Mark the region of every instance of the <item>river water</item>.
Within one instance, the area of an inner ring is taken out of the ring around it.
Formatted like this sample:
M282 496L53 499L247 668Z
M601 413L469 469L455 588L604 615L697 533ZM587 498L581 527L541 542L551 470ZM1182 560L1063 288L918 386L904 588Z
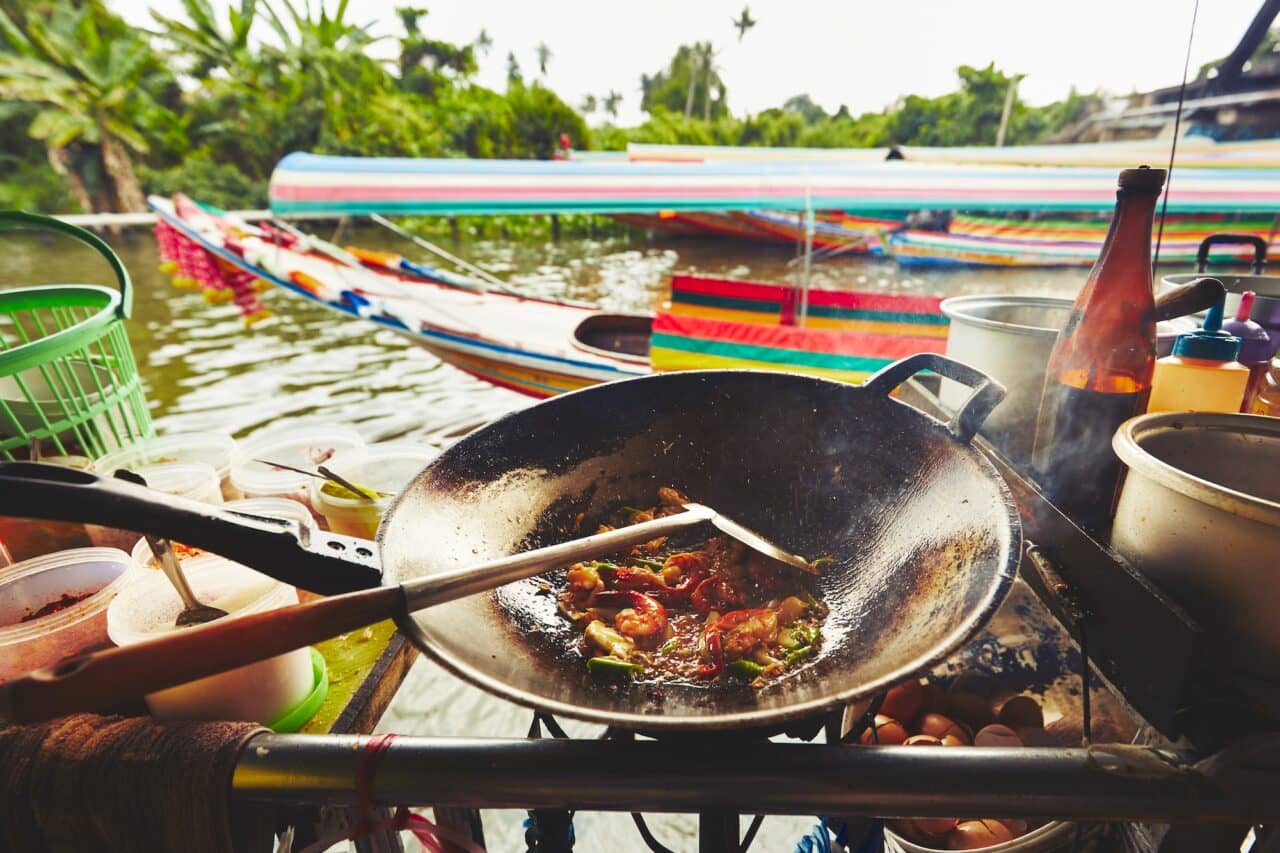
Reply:
M442 445L490 419L532 402L523 396L485 384L447 366L394 333L346 318L280 291L265 295L275 318L246 331L235 305L208 305L198 293L174 289L157 269L159 258L149 232L137 230L112 238L134 281L134 313L128 329L159 432L221 430L241 438L262 427L290 418L323 417L353 425L370 441L394 440ZM760 247L722 241L660 238L635 229L628 234L595 239L510 243L488 240L449 245L450 249L528 292L594 301L614 310L652 309L663 297L666 277L675 270L768 281L794 280L794 252L785 247ZM410 735L524 737L530 722L529 712L462 683L433 664L419 660L380 728ZM843 258L817 264L812 278L816 287L925 294L1009 293L1072 296L1085 276L1084 270L906 271L887 260ZM6 234L0 242L0 285L109 282L109 270L99 257L65 239ZM579 851L647 850L626 814L582 814L575 821ZM807 818L769 818L752 849L788 852L815 821ZM489 850L523 850L522 812L485 812ZM696 850L696 820L691 816L662 816L650 821L655 835L673 851ZM419 259L421 253L385 231L362 228L341 238L373 248L389 248ZM600 727L565 723L573 736L597 736Z

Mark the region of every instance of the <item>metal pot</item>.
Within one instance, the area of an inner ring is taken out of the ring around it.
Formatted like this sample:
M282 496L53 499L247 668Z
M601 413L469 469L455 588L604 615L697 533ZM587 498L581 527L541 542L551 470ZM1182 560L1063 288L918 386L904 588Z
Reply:
M1264 327L1275 342L1280 342L1280 276L1262 275L1267 256L1268 246L1266 241L1254 235L1221 233L1208 236L1199 246L1196 259L1197 273L1167 276L1161 279L1161 291L1183 284L1196 278L1205 272L1211 247L1215 245L1243 244L1253 246L1254 256L1251 275L1214 275L1223 283L1227 290L1224 312L1225 317L1233 317L1239 307L1241 294L1247 291L1253 291L1257 294L1250 318Z
M1008 392L1004 401L987 419L981 432L1014 462L1023 464L1030 456L1047 363L1057 335L1069 316L1074 300L1064 298L993 295L944 298L940 308L951 320L946 353L949 358L971 365L1004 385ZM1163 355L1171 351L1173 340L1179 332L1186 330L1187 323L1163 322L1158 325L1158 351ZM953 409L963 402L969 392L963 385L943 379L940 396L942 403Z
M1209 413L1158 413L1138 417L1124 423L1112 441L1116 453L1129 468L1116 513L1111 538L1113 547L1185 607L1205 628L1209 642L1233 668L1265 677L1280 677L1280 586L1277 582L1280 513L1280 420L1263 416Z

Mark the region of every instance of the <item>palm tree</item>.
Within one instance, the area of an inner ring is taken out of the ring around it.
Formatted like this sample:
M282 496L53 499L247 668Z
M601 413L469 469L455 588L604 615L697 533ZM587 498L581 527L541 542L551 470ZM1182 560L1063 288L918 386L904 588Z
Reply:
M540 73L545 77L547 73L547 65L552 57L552 53L548 46L544 43L539 43L536 48L536 52Z
M603 109L610 117L616 119L619 105L621 103L623 96L615 90L611 90L603 99Z
M509 86L522 82L522 73L514 52L509 52L507 58L507 81Z
M0 31L11 50L0 53L0 99L34 105L38 109L28 131L31 137L44 143L51 166L69 181L74 197L86 211L96 210L79 168L84 162L73 165L73 153L80 153L88 168L104 175L104 207L120 211L144 211L145 203L133 166L132 156L150 152L146 130L157 130L165 123L176 124L176 117L149 94L158 88L155 57L145 34L130 28L109 37L102 31L91 4L77 8L65 3L54 3L43 13L28 7L20 29L9 16L0 10Z
M257 15L258 0L241 0L239 8L229 7L227 11L227 28L222 27L209 0L181 0L189 23L151 11L152 18L161 26L161 33L179 52L194 58L188 73L197 78L203 78L216 68L231 69L247 49L249 34Z
M581 112L587 115L597 112L598 107L598 103L596 95L588 94L584 96L580 108Z
M739 41L741 41L745 34L757 24L757 21L750 17L749 6L744 6L739 18L732 20L733 26L737 29Z
M710 42L704 42L699 57L703 74L704 91L703 110L703 121L708 121L710 117L712 86L712 77L716 76L718 81L718 74L714 65L715 53Z
M483 55L487 55L493 47L493 41L491 37L487 32L487 29L482 28L473 41L473 45L476 51Z

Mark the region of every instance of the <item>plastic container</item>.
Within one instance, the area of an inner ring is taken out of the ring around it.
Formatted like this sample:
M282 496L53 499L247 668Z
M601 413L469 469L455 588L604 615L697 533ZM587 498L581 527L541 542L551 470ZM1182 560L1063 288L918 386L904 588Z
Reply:
M139 466L146 466L162 463L203 463L212 466L218 477L223 500L235 500L244 496L232 484L230 479L231 457L236 444L229 435L218 433L187 433L165 435L136 443L120 450L109 453L95 461L96 470L108 476L117 468L135 469Z
M0 571L0 682L95 648L108 645L107 620L108 605L125 585L133 564L128 554L114 548L78 548L23 561ZM23 622L23 618L65 595L80 596L88 593L88 597L48 615Z
M265 723L277 720L302 703L314 689L315 681L310 651L302 648L259 662L148 695L145 700L153 715L165 719L200 719L235 720ZM216 555L206 555L185 561L183 568L194 593L202 602L228 610L230 619L298 603L294 588ZM146 572L124 588L107 610L107 630L111 640L122 647L175 630L174 621L183 607L176 592L162 572Z
M294 520L308 527L315 528L315 521L307 507L296 501L279 498L256 498L225 502L225 508L256 515ZM156 569L160 567L153 562L153 555L145 538L140 538L130 551L135 564L144 569ZM181 563L207 553L178 543L173 543L176 555Z
M370 446L353 452L337 453L325 467L356 485L366 487L386 495L376 500L341 497L330 493L334 487L326 481L312 480L309 485L311 505L325 516L330 530L335 532L367 539L374 538L382 517L391 501L438 453L435 449L421 446L387 444Z
M988 853L1047 853L1070 850L1076 825L1055 820L1008 842L975 849ZM910 841L886 827L884 834L884 853L946 853L947 847L927 847Z
M232 455L230 476L232 484L247 498L260 497L283 497L304 503L321 523L324 517L311 504L309 482L313 477L287 470L275 468L256 460L275 462L313 472L318 465L328 463L336 453L344 450L364 448L364 441L356 431L344 426L302 424L270 429L238 443Z
M25 519L0 516L0 545L9 556L9 561L22 561L64 550L91 546L93 543L84 524L42 519ZM92 471L93 461L84 456L54 456L40 458L41 462ZM4 561L0 558L0 566L5 565Z
M151 465L141 465L131 469L146 480L148 487L157 491L205 503L219 504L223 502L219 480L214 468L206 463L162 463ZM85 526L90 538L95 545L129 550L133 548L138 538L137 532L89 524Z
M1148 413L1175 411L1222 412L1240 412L1250 375L1249 369L1235 361L1241 350L1241 342L1239 338L1222 331L1222 303L1210 309L1200 330L1179 336L1170 356L1158 359L1155 366L1147 409Z

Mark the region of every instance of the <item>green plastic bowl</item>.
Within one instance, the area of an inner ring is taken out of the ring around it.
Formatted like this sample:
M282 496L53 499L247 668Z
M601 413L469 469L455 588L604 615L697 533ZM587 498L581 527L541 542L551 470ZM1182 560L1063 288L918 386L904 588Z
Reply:
M312 690L302 701L276 720L266 725L275 733L292 733L297 731L313 717L322 705L328 693L329 681L326 662L322 654L314 648L310 648L313 670L314 686Z

